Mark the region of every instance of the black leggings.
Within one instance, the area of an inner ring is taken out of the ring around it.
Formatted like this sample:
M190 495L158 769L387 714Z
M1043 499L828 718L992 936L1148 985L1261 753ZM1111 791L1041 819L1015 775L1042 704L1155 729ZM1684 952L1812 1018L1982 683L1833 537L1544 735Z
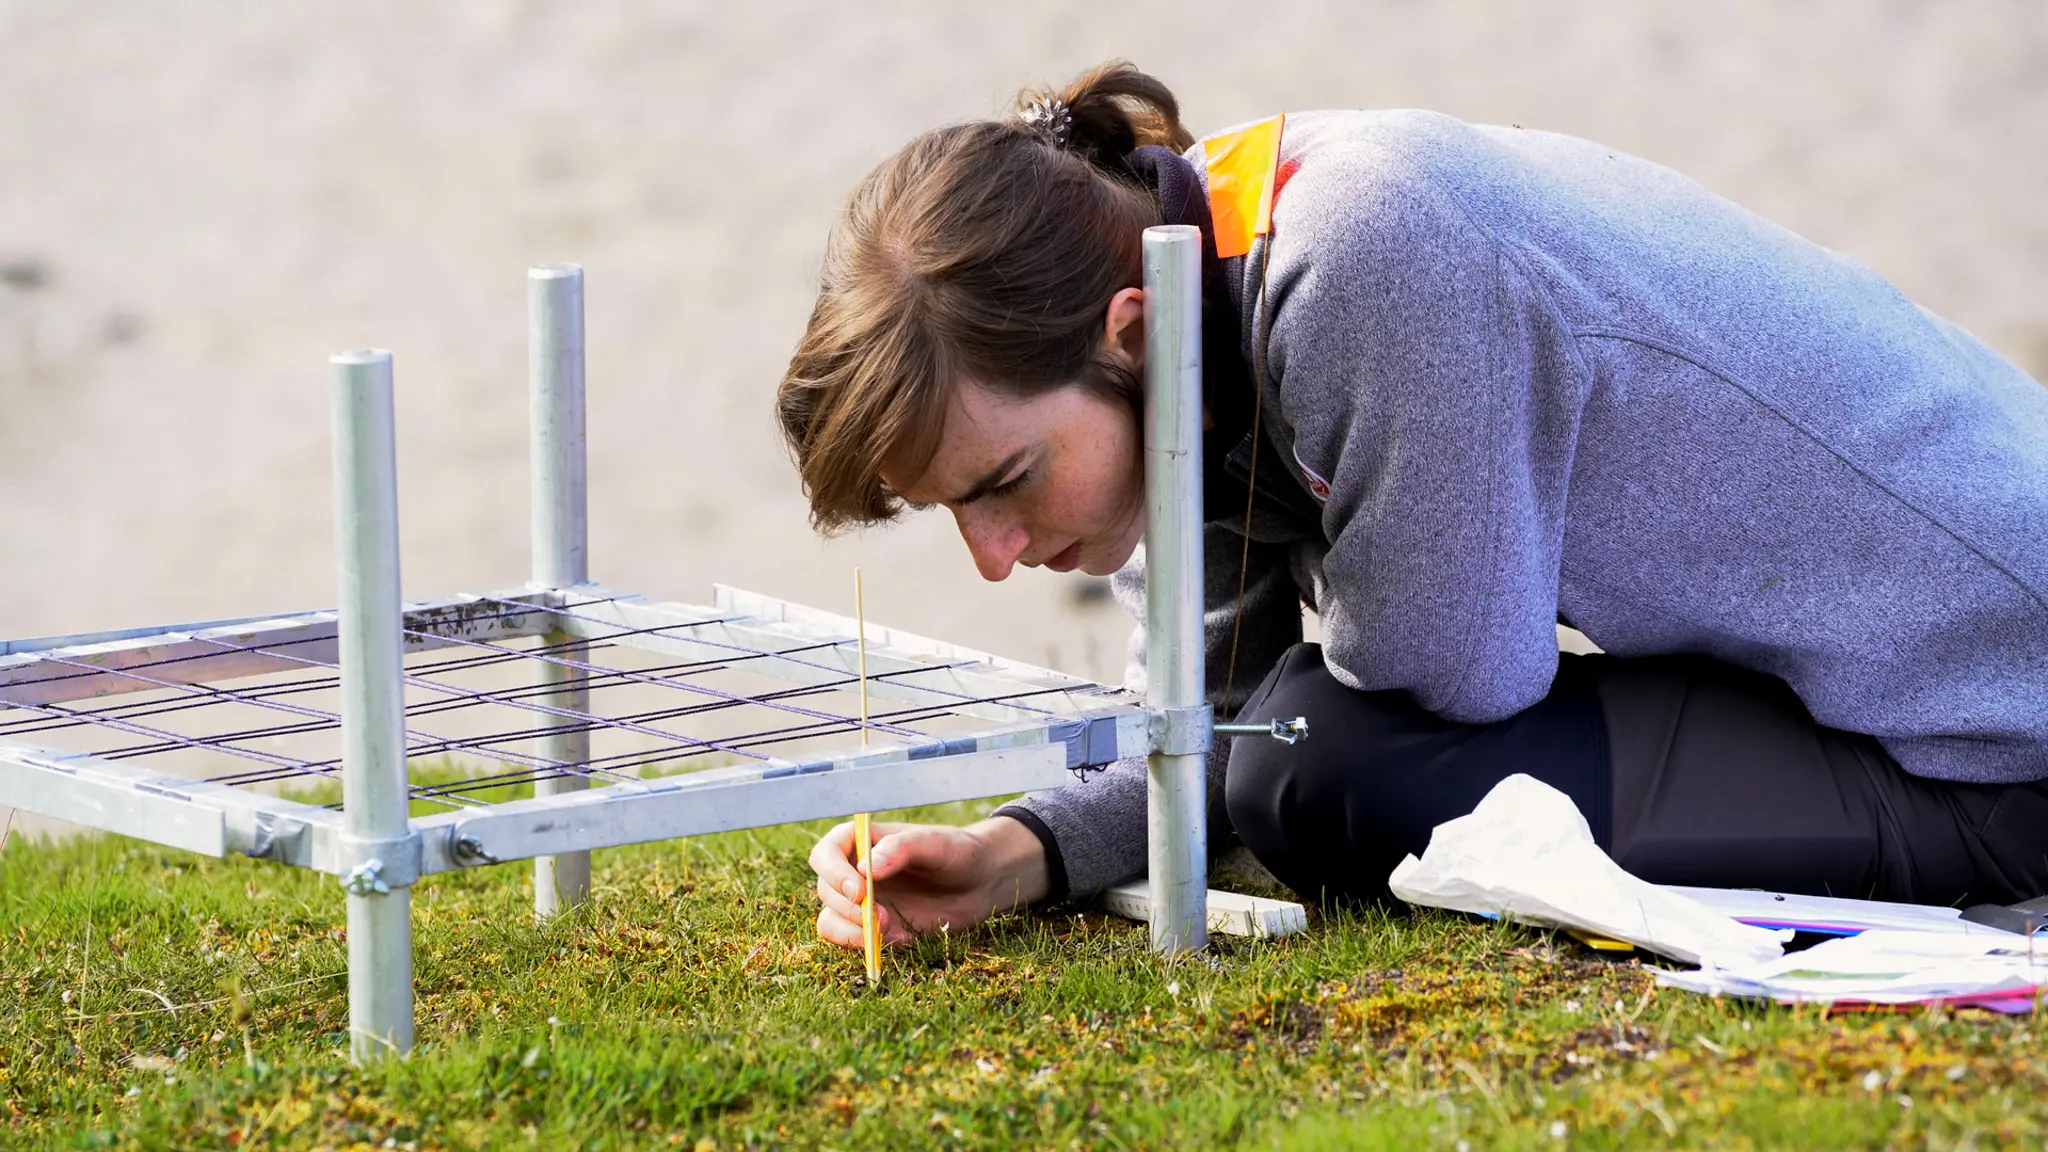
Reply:
M1358 692L1334 680L1316 644L1290 648L1249 700L1243 720L1308 716L1312 738L1296 746L1239 737L1231 751L1225 789L1226 810L1238 836L1276 877L1304 896L1342 902L1391 903L1386 878L1405 854L1421 854L1435 825L1469 812L1498 781L1520 771L1556 787L1578 804L1599 843L1626 871L1653 882L1940 904L2010 903L2048 893L2048 782L1978 786L1906 774L1873 738L1819 726L1784 682L1699 656L1640 658L1563 654L1552 692L1538 704L1501 722L1468 726L1434 717L1400 692Z

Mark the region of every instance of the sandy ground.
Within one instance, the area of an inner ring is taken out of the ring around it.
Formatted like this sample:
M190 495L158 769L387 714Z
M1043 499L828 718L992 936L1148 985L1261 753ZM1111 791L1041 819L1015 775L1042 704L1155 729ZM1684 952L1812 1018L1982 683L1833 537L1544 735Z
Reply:
M527 570L523 267L567 259L588 267L593 568L608 584L698 600L715 580L845 610L854 564L866 566L869 615L896 625L1100 677L1114 677L1126 624L1113 609L1078 603L1073 579L1028 572L1000 587L981 583L943 515L834 542L816 540L770 418L769 396L807 312L823 236L844 192L864 170L921 128L992 112L1016 86L1125 54L1174 85L1197 132L1285 108L1409 105L1588 136L1676 167L1730 198L1880 269L1913 296L2048 377L2048 7L2028 0L1974 3L1304 3L940 4L391 2L161 5L0 0L0 635L21 636L327 605L333 598L325 354L379 344L398 357L406 594L416 597L519 583Z

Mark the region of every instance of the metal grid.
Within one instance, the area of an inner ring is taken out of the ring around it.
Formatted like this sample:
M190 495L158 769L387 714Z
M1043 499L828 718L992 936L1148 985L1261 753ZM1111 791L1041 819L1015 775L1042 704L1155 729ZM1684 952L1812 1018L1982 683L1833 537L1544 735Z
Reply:
M710 769L771 780L860 739L857 677L844 671L853 636L786 636L781 645L704 637L707 625L729 630L746 620L714 609L669 608L680 621L629 626L618 622L622 596L579 597L573 607L487 596L473 599L463 621L518 630L512 635L452 636L430 614L416 613L406 628L406 749L416 769L407 787L415 816L529 795L538 781L572 777L600 786ZM176 631L128 642L140 658L112 663L71 648L25 652L0 661L0 739L116 763L138 763L208 784L330 795L325 807L340 808L340 671L328 636L298 628L275 640L200 631L181 643L161 643ZM868 738L918 749L941 747L989 727L992 707L1006 720L1058 725L1087 705L1115 705L1115 691L1034 668L1029 680L977 684L978 693L929 683L980 662L904 653L893 668L874 675L869 690L890 698L869 713ZM535 746L543 737L567 730L588 734L594 751L574 763L552 758ZM215 682L189 679L192 668L225 659L234 667L276 670ZM565 705L559 698L574 690L588 696L587 711ZM649 651L635 644L699 650L688 656ZM557 669L560 679L536 683L542 666Z
M1059 769L1078 772L1147 750L1149 712L1120 690L870 625L869 725L862 734L852 622L724 587L709 608L593 589L470 596L412 607L403 616L406 788L413 828L446 833L426 848L420 872L694 833L718 814L699 807L635 821L630 828L560 825L555 840L532 843L474 816L630 804L636 799L1044 745L1056 749ZM48 811L36 794L100 788L97 806L53 813L206 852L239 851L344 874L357 861L338 844L342 806L341 677L333 616L317 613L150 632L6 643L0 656L0 779L9 798ZM942 787L932 800L1025 789L1059 781L1042 770ZM167 810L192 818L194 807L216 810L221 832L193 844ZM562 733L581 734L584 754L570 761L547 754ZM548 795L544 783L567 779L602 791Z

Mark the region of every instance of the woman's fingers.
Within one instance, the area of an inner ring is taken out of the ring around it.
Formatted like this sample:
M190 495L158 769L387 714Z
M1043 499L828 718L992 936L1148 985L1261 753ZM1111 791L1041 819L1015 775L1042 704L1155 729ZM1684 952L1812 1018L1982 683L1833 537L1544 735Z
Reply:
M849 949L861 949L864 945L859 917L850 920L828 906L821 909L817 923L817 935L825 942Z
M820 912L817 923L818 936L824 941L844 948L858 950L864 948L861 919L857 907L850 917L828 903ZM902 926L902 922L884 905L878 905L876 909L879 933L884 944L891 947L912 944L916 935Z
M875 841L871 853L872 874L879 882L913 867L931 874L949 884L969 885L973 882L971 857L962 853L960 841L966 834L956 827L936 825L897 825Z
M817 892L822 905L843 917L849 918L857 922L860 916L860 899L857 893L858 885L858 877L851 878L850 882L856 889L855 894L850 895L842 890L834 887L821 877L817 885Z
M871 866L873 876L879 880L899 872L914 863L924 863L919 857L919 843L917 834L930 826L901 824L874 824L871 828Z
M918 934L903 925L903 921L892 912L885 903L876 908L881 939L885 945L890 947L907 946L915 943Z
M889 899L905 898L927 903L942 890L969 888L978 882L973 837L961 829L942 825L877 824L873 829L875 837L871 860L878 893ZM808 860L817 876L816 890L821 904L817 931L823 941L848 948L861 948L861 903L866 881L855 863L852 823L843 823L829 830L812 849ZM895 946L913 943L918 933L883 900L877 902L876 913L883 942ZM914 873L904 880L919 897L890 892L889 878Z
M822 882L843 890L846 880L853 879L858 885L859 875L852 860L854 850L852 824L848 822L833 827L814 846L807 860Z
M916 863L934 871L944 868L943 834L954 830L939 826L891 824L871 827L871 861L876 879L886 878ZM856 900L860 899L861 883L851 822L835 826L814 845L808 860L822 885L841 892Z

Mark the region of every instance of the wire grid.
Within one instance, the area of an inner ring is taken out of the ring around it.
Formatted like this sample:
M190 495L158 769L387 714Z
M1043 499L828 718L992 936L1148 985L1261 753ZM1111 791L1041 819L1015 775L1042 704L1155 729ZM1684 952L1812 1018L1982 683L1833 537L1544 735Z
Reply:
M487 640L407 629L407 643L433 641L445 646L410 654L405 661L406 743L414 814L466 808L522 797L539 781L577 776L596 786L714 768L768 767L860 742L859 682L829 650L851 648L854 639L796 640L772 651L688 636L716 656L686 660L633 648L630 639L731 619L706 609L702 620L637 630L619 626L575 609L488 598L502 620L546 611L579 623L586 638L541 637ZM148 761L151 768L214 783L259 788L340 807L340 677L327 636L251 644L195 637L205 650L115 669L54 654L40 656L49 680L112 675L133 691L64 703L15 703L0 715L0 738L116 761ZM874 739L924 745L989 729L990 721L957 711L970 705L1003 704L1054 723L1069 716L1047 699L1072 689L1020 685L1014 693L980 697L923 687L933 704L875 699L868 723ZM284 670L214 682L179 683L177 665L231 654L267 656ZM542 737L564 730L589 733L589 758L568 763L542 754ZM955 667L959 662L935 661L870 677L877 682ZM587 691L588 710L571 709L562 692ZM557 669L558 683L537 683L545 666ZM815 683L790 683L791 667Z

